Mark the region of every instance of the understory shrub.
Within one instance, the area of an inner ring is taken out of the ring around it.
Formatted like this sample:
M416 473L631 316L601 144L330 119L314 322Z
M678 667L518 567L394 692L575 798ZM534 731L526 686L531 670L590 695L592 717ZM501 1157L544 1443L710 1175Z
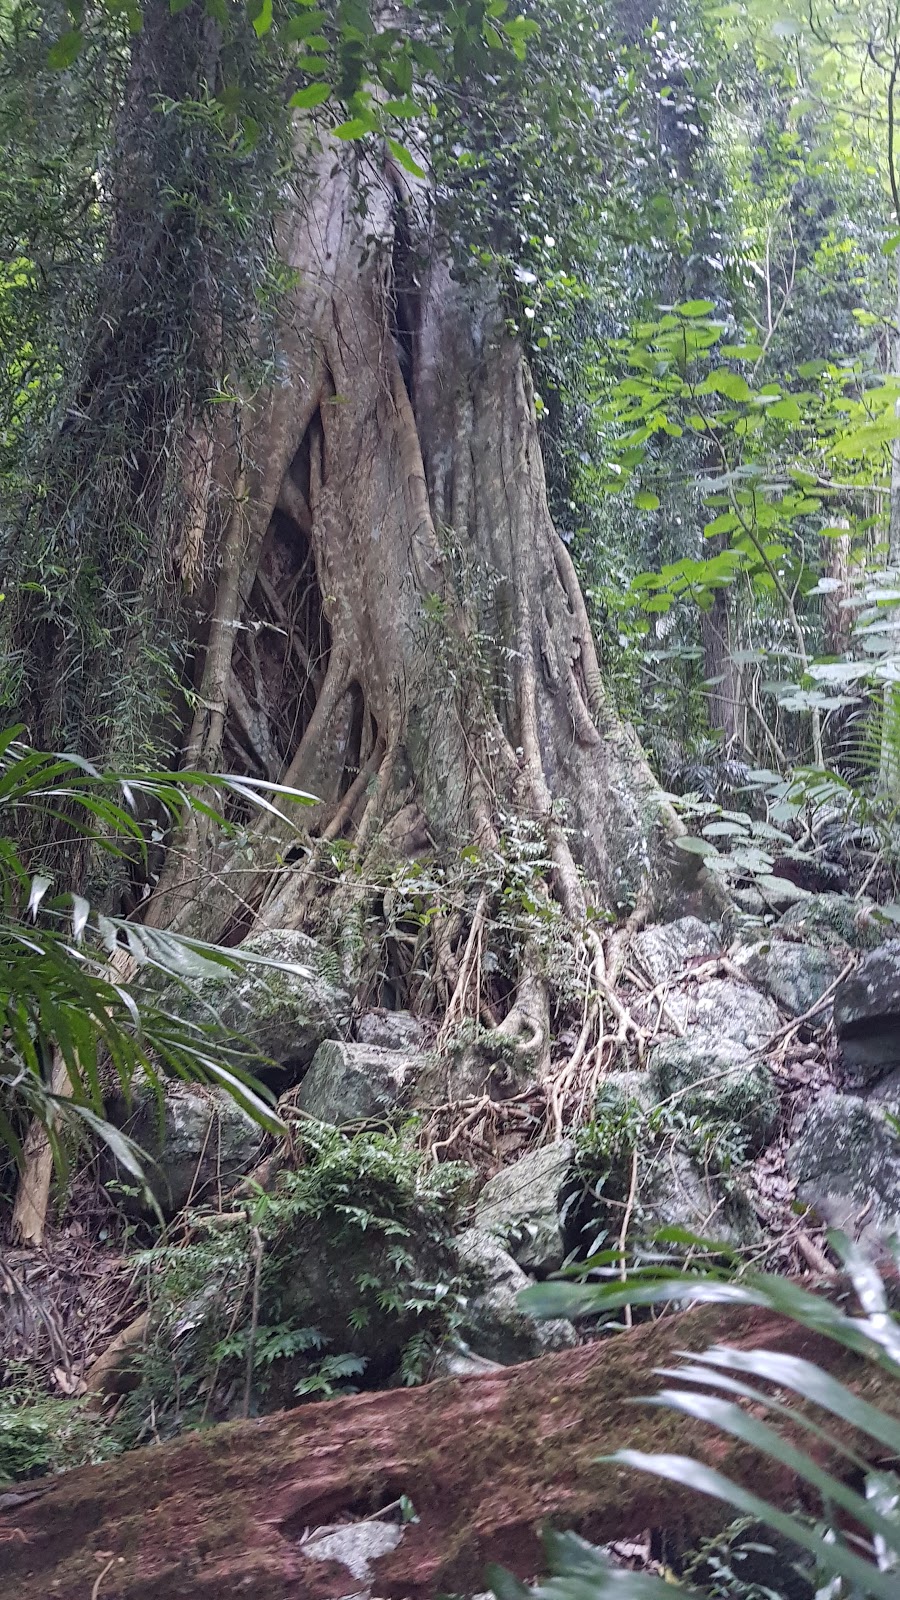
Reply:
M292 1141L292 1166L280 1172L270 1193L257 1186L243 1209L223 1216L199 1213L192 1216L193 1243L160 1245L139 1258L148 1276L152 1334L139 1388L127 1407L132 1436L145 1437L150 1426L161 1433L234 1414L246 1414L391 1381L416 1383L425 1377L436 1348L460 1320L466 1286L451 1243L458 1210L467 1188L468 1169L458 1164L433 1164L415 1147L410 1129L349 1137L322 1125L305 1122Z

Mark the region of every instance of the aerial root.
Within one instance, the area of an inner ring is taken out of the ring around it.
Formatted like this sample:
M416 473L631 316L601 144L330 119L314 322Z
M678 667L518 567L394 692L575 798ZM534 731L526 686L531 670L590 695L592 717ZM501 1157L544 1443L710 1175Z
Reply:
M562 1138L567 1108L577 1084L581 1089L576 1120L581 1120L595 1097L603 1074L611 1060L621 1051L634 1051L638 1068L643 1068L648 1037L643 1027L638 1024L616 990L611 973L614 964L618 974L624 965L627 940L623 943L617 934L611 935L608 954L598 932L589 927L583 932L583 947L587 968L581 1028L573 1051L561 1068L554 1074L549 1093L548 1110L555 1140ZM607 1032L605 1015L608 1011L615 1023L615 1031Z

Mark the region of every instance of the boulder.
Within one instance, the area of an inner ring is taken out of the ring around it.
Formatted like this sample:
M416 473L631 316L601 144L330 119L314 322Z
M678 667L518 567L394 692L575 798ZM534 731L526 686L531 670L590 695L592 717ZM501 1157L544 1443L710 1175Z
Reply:
M715 1171L701 1171L698 1164L687 1152L676 1145L649 1153L639 1168L640 1208L636 1225L629 1232L627 1247L630 1252L660 1230L676 1229L711 1243L733 1248L759 1241L760 1231L749 1202L733 1184L726 1189ZM660 1244L651 1246L658 1251Z
M241 954L263 958L262 962L222 971L221 977L206 977L192 983L190 991L180 988L167 996L172 1008L193 1022L218 1022L224 1029L246 1036L259 1062L249 1061L250 1069L264 1073L273 1061L298 1076L310 1062L322 1039L348 1035L350 1023L350 996L342 984L337 958L312 938L295 930L274 929L250 936L240 947Z
M455 1307L469 1284L460 1267L448 1227L445 1237L433 1218L411 1210L403 1221L396 1218L383 1228L374 1219L365 1227L338 1214L318 1218L300 1215L291 1223L292 1233L282 1254L277 1293L278 1318L292 1328L314 1328L321 1345L275 1365L266 1390L265 1410L294 1403L295 1385L322 1354L348 1355L362 1361L361 1380L367 1388L394 1380L412 1342L423 1336L443 1336L448 1307ZM352 1210L354 1194L349 1192L345 1209Z
M146 1181L164 1215L171 1218L188 1203L213 1199L228 1191L258 1161L265 1133L224 1089L169 1082L161 1101L149 1085L140 1089L129 1106L121 1099L108 1108L111 1120L123 1128L150 1158L145 1170ZM108 1153L103 1157L105 1170L112 1176L116 1166ZM130 1185L135 1181L128 1173L118 1171L117 1178Z
M724 1186L712 1161L704 1158L702 1172L698 1158L681 1142L683 1130L653 1116L657 1102L652 1073L620 1072L604 1078L593 1122L585 1129L578 1161L578 1174L582 1181L582 1196L569 1210L565 1224L569 1243L584 1251L617 1244L635 1173L633 1151L637 1142L636 1181L627 1235L628 1252L660 1248L652 1242L657 1230L674 1228L731 1246L758 1239L759 1231L752 1209L732 1179Z
M565 1140L526 1153L513 1164L501 1170L483 1188L476 1204L475 1222L478 1229L498 1237L518 1265L527 1271L542 1275L558 1270L566 1254L560 1215L561 1194L571 1174L574 1151L573 1141Z
M791 907L810 899L810 891L784 877L772 874L758 875L754 880L755 886L771 911L782 912Z
M518 1309L518 1296L532 1281L494 1237L476 1228L469 1228L455 1242L462 1268L475 1279L476 1288L466 1307L459 1333L467 1347L481 1358L507 1366L530 1360L550 1351L575 1347L578 1338L571 1323L560 1318L539 1322Z
M668 1012L692 1038L705 1035L704 1043L736 1042L752 1052L763 1050L769 1039L782 1025L775 1003L754 988L731 979L713 979L700 985L694 993L675 993L667 997L666 1005ZM666 1025L666 1014L664 1010L661 1024Z
M790 942L785 939L773 938L761 942L737 958L742 971L793 1016L801 1016L815 1005L838 978L846 963L847 950ZM827 1020L827 1005L820 1015L823 1022Z
M900 944L891 941L865 956L857 969L838 986L834 999L834 1023L845 1067L853 1083L861 1087L873 1084L900 1066Z
M428 1049L429 1035L426 1025L407 1010L392 1011L381 1008L362 1013L355 1023L354 1031L356 1040L360 1043L389 1050L424 1051Z
M691 966L722 954L722 946L717 929L694 916L687 916L670 923L653 926L635 934L630 947L655 986L671 979Z
M861 903L845 895L828 893L813 895L788 908L774 926L773 931L776 935L831 949L851 948L862 951L876 948L886 936L872 915L872 902Z
M400 1051L367 1044L330 1040L320 1044L295 1097L300 1109L320 1121L340 1127L400 1113L407 1107L419 1064L418 1059Z
M765 911L765 902L757 890L751 886L735 887L732 891L732 897L736 905L746 918L758 923L762 918Z
M531 1051L522 1049L519 1040L494 1028L479 1027L460 1029L459 1036L440 1053L432 1052L423 1059L421 1076L417 1091L417 1102L424 1106L454 1104L474 1099L486 1094L493 1100L502 1101L521 1093L534 1083L534 1058Z
M656 1102L670 1102L673 1111L681 1112L712 1129L732 1129L745 1141L747 1154L756 1155L770 1142L778 1122L779 1102L771 1072L765 1062L756 1058L739 1042L726 1039L719 1043L697 1043L689 1039L663 1042L652 1050L650 1058L650 1082Z
M478 1376L493 1371L501 1371L501 1363L477 1355L466 1345L459 1341L445 1345L436 1355L429 1373L430 1378L445 1378Z
M900 1113L900 1099L889 1106L877 1104L857 1096L839 1093L824 1096L811 1106L788 1153L788 1169L797 1183L797 1196L825 1222L872 1248L900 1225L900 1139L884 1115Z

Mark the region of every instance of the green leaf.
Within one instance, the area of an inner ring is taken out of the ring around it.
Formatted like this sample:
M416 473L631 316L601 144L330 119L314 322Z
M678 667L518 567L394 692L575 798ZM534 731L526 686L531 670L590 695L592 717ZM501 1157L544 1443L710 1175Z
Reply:
M333 136L342 140L354 140L372 132L377 124L371 116L357 116L346 121L331 130Z
M727 369L721 368L711 373L698 387L697 392L703 394L717 393L736 401L748 401L754 398L753 392L742 376Z
M679 315L691 318L706 317L716 309L713 301L695 299L677 305L675 309Z
M706 840L697 836L685 835L678 837L675 841L676 847L685 852L703 857L712 856L717 856L718 850Z
M313 34L320 32L326 21L325 15L319 10L313 10L291 17L279 30L283 38L292 41L300 41Z
M642 490L636 493L634 497L634 504L637 509L650 511L659 509L660 505L660 499L656 494L650 491Z
M423 180L427 177L426 171L418 164L409 150L402 144L388 136L386 142L391 153L401 166L412 175Z
M49 49L47 57L48 66L55 70L64 70L70 67L77 58L82 48L84 37L80 30L69 30L61 35Z
M733 513L727 512L721 514L704 526L704 538L712 538L722 533L731 532L740 526L739 518Z
M327 101L331 93L331 86L325 83L314 83L294 93L289 100L289 106L295 109L311 109L320 105Z
M525 61L527 50L527 41L540 34L540 27L536 20L523 17L517 17L500 23L501 30L517 59L521 61ZM485 27L485 36L488 37L489 25ZM491 34L497 30L490 29Z
M609 1459L693 1488L730 1506L741 1514L750 1516L773 1528L790 1541L805 1548L822 1564L826 1560L830 1570L846 1578L871 1600L896 1600L896 1574L881 1572L873 1565L840 1544L824 1545L820 1530L810 1528L799 1518L783 1512L759 1496L732 1482L722 1474L693 1459L666 1454L651 1455L634 1450L621 1450Z
M271 30L273 15L273 0L250 0L249 9L251 17L252 26L258 38L262 37Z

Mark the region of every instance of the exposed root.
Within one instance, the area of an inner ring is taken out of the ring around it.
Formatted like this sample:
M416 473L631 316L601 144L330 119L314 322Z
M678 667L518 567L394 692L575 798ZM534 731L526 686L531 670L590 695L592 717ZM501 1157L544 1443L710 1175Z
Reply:
M216 593L216 607L211 623L194 720L185 745L185 765L218 771L228 704L228 694L237 623L240 610L240 588L244 566L246 477L240 470L234 484L231 511L221 545L221 571Z
M447 1006L437 1041L437 1049L443 1049L451 1032L467 1014L478 1014L480 1010L481 988L481 965L484 927L488 903L488 891L482 889L471 924L455 984ZM470 994L474 997L474 1005L469 1006Z
M514 1041L523 1058L532 1058L536 1078L541 1076L549 1063L550 1036L549 1015L549 997L547 980L541 975L539 958L536 952L527 948L523 960L524 973L520 980L515 1003L499 1025L497 1033Z

